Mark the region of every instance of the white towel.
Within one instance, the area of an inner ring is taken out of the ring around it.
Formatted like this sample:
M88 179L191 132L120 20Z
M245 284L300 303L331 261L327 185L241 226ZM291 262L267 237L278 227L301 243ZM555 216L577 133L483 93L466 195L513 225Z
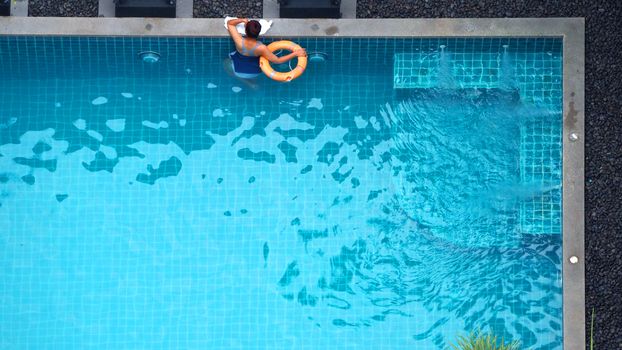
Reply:
M261 30L260 35L264 35L270 28L272 24L272 20L268 20L260 19L258 20L261 26ZM245 24L243 23L239 23L236 27L237 30L240 34L245 35ZM226 30L227 28L227 22L232 19L237 19L237 17L232 17L226 16L224 22L224 26Z

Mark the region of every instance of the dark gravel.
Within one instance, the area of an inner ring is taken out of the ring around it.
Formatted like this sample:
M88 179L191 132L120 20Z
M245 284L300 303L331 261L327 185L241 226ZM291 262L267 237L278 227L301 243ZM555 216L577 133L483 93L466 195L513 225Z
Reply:
M46 16L51 17L98 17L98 0L29 0L28 9L29 16L38 17L42 17Z
M193 16L196 18L222 18L226 16L244 17L251 18L261 18L263 13L263 0L230 0L226 1L222 0L194 0L193 9Z
M622 60L620 56L622 49L622 0L602 1L482 0L478 1L448 0L357 0L357 16L364 18L380 17L423 18L448 17L586 17L586 224L586 303L588 334L589 338L589 318L593 308L595 312L594 336L595 349L622 349L622 203L622 72Z

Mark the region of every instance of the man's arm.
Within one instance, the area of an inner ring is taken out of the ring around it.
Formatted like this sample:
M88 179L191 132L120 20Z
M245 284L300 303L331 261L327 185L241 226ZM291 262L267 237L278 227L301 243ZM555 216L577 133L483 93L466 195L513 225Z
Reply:
M263 45L256 50L260 55L260 56L264 57L270 61L270 62L280 64L288 61L298 56L306 56L306 52L302 48L301 50L297 50L287 55L279 57L275 55L264 45Z
M228 31L234 42L237 47L240 48L242 44L242 37L239 33L236 28L237 24L242 23L247 23L249 19L232 19L227 22L227 27Z

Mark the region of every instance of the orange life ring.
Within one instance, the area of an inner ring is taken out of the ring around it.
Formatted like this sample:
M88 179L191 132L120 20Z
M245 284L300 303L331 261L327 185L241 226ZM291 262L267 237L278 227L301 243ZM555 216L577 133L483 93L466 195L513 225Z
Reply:
M267 59L263 57L260 57L259 64L262 71L271 79L282 82L289 82L302 74L306 68L307 62L307 57L298 57L298 65L288 72L278 72L274 70ZM278 50L287 50L293 52L302 48L297 44L290 41L284 40L270 43L267 47L272 53Z

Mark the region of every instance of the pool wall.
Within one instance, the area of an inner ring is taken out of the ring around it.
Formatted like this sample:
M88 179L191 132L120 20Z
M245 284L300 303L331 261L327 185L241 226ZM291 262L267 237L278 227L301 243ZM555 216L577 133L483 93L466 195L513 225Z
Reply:
M584 219L584 103L585 23L583 18L550 18L546 19L415 19L323 20L317 19L295 20L279 19L272 28L268 37L452 37L563 37L563 251L563 318L564 350L585 349L585 308ZM89 36L222 37L226 37L222 19L162 19L68 18L0 18L0 35Z

